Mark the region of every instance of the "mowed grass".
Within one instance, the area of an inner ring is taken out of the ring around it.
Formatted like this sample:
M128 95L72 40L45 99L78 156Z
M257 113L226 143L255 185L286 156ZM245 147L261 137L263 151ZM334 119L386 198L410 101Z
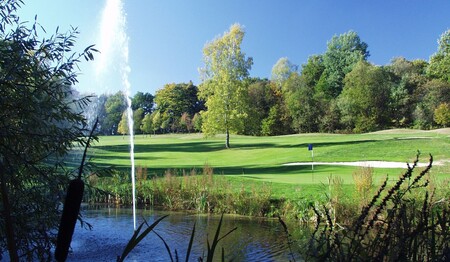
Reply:
M314 144L314 162L334 162L372 160L404 162L413 162L418 149L421 153L420 162L426 163L431 153L436 161L448 161L442 166L433 166L432 173L437 180L450 179L450 132L450 128L431 131L403 130L398 129L365 134L304 134L269 137L231 136L231 149L224 149L225 139L222 135L211 138L205 138L200 134L179 134L148 136L140 135L135 137L135 156L136 166L146 167L150 176L162 176L167 169L188 170L193 168L200 170L206 165L212 166L216 175L224 175L231 181L236 183L249 182L257 186L261 183L270 183L276 196L288 196L302 190L313 194L328 181L330 175L342 177L345 185L351 185L353 181L352 174L359 167L320 165L314 166L314 172L310 166L283 166L288 162L311 162L311 153L308 149L308 144ZM129 138L121 136L107 136L100 138L91 151L92 161L102 166L112 166L127 171L130 167ZM398 169L374 168L374 180L377 184L388 174L393 181L404 170Z

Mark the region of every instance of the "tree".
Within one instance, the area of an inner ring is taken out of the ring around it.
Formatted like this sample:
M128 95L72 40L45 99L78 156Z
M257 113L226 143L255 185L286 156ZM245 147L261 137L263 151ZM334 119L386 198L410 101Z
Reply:
M298 68L298 66L293 64L289 61L287 57L281 57L272 68L271 75L271 79L280 89L283 84L289 77L292 73L297 72Z
M192 123L195 131L200 132L201 132L202 124L202 118L201 114L202 110L201 112L195 114L192 120Z
M211 42L206 44L203 50L203 56L205 67L201 70L203 82L200 87L200 97L206 101L207 110L203 115L203 124L202 129L205 134L212 135L221 132L226 132L226 148L230 148L230 132L242 132L244 125L244 121L247 115L247 88L244 81L249 75L249 71L252 65L252 58L246 58L244 53L241 50L241 44L245 34L243 29L239 24L235 24L230 27L229 31L224 33L222 37L217 38Z
M144 114L148 114L152 112L153 106L154 97L152 94L148 93L137 92L133 97L132 100L132 110L135 111L139 109L140 108L142 109Z
M323 116L320 118L319 123L319 128L321 132L329 132L331 133L341 129L341 113L339 108L337 99L333 100L332 100L324 110Z
M432 79L423 85L419 87L415 95L416 97L416 107L413 114L414 118L414 125L418 128L432 128L434 123L434 113L437 108L443 103L448 103L450 100L450 83L444 81L439 79Z
M77 66L83 57L87 60L93 59L94 49L90 46L80 53L72 51L78 33L75 28L64 34L57 32L47 39L38 36L37 21L29 27L27 23L22 23L15 14L22 1L1 1L0 6L0 178L0 199L1 203L0 230L0 258L7 249L11 261L28 260L51 260L51 251L54 246L61 210L61 200L64 196L64 189L68 184L71 175L63 169L65 157L72 147L86 144L85 134L88 123L82 113L89 101L89 97L77 98L72 88L77 82Z
M90 119L90 116L97 116L98 123L97 125L97 129L96 131L100 134L105 135L109 135L110 133L107 126L105 124L105 120L107 116L105 105L108 98L108 96L103 94L102 94L92 101L89 106L85 113L86 118Z
M106 117L103 123L103 129L105 129L108 135L115 134L116 130L117 132L118 125L121 120L123 112L127 109L124 93L120 91L115 94L110 96L109 96L105 104Z
M137 108L137 109L133 111L133 128L134 134L140 134L141 130L142 121L144 117L144 108Z
M301 74L306 84L311 87L315 87L318 83L325 69L323 62L323 58L322 55L314 55L309 57L307 63L302 65L301 72Z
M450 104L448 103L442 103L435 109L434 114L434 121L439 125L446 127L450 125Z
M262 121L261 127L261 131L262 135L270 136L275 135L279 135L286 134L292 132L288 124L291 119L287 117L286 110L282 104L277 103L270 108L268 116Z
M343 82L346 74L352 71L353 68L359 61L366 60L369 55L368 49L368 45L360 39L357 33L353 31L348 32L337 36L333 36L331 40L327 44L327 49L323 56L324 73L326 78L326 85L322 86L322 91L327 98L336 98L342 91L344 84Z
M430 59L430 63L427 69L427 74L433 78L437 78L450 83L450 30L446 30L441 36L438 41L438 50Z
M144 117L144 110L143 108L139 108L133 112L133 134L137 134L140 133L141 129L141 124L142 120ZM118 133L124 135L130 134L129 130L130 132L128 121L128 113L126 109L122 114L121 119L118 125L117 132Z
M159 131L161 129L162 123L161 113L158 111L156 111L152 113L152 120L153 132L155 133Z
M426 82L425 71L427 64L424 60L419 60L409 61L402 57L396 57L390 62L392 63L385 68L391 73L392 82L391 91L391 101L390 108L394 124L397 127L409 126L413 118L413 113L415 106L414 95L419 86L424 84Z
M193 125L192 120L188 113L184 112L186 113L183 113L180 119L180 127L184 133L185 132L187 131L189 134L193 129Z
M372 65L364 61L360 61L355 67L346 77L344 89L338 100L338 104L342 114L342 121L347 129L352 129L356 132L362 132L373 131L385 127L389 124L389 114L390 92L390 84L388 74L383 68Z
M285 83L283 87L286 106L293 121L292 124L293 129L299 132L317 132L319 128L320 112L320 108L314 93L314 86L308 86L303 76L293 73Z
M160 120L161 122L160 127L163 133L169 133L172 129L173 131L173 127L175 127L176 123L174 118L169 117L167 113L162 113L164 114L160 114Z
M124 135L130 134L129 133L128 119L127 112L125 111L122 113L121 120L118 125L117 132L118 133Z
M191 83L181 83L177 84L173 83L164 85L164 87L156 92L155 98L155 102L158 110L162 113L166 112L172 115L179 117L185 112L192 115L198 112L203 109L203 102L198 99L198 87Z
M179 131L177 123L180 123L180 119L184 113L186 113L191 116L204 109L204 102L198 99L198 87L191 83L167 84L161 89L157 91L155 96L156 110L160 112L163 117L162 121L165 125L170 127L174 132Z
M300 98L299 104L304 105L298 115L300 117L297 122L298 130L309 130L314 131L318 130L322 132L334 132L340 128L340 113L335 99L331 98L330 94L327 94L323 91L328 89L327 78L327 74L324 73L325 69L323 55L314 55L309 57L307 63L302 65L301 75L303 86L296 95L296 96ZM307 127L304 123L308 123Z
M251 135L261 135L262 127L262 121L268 117L270 109L277 101L276 93L278 88L275 83L266 79L258 79L256 78L251 80L252 83L248 85L248 98L251 102L251 106L249 107L248 116L245 122L244 134Z
M142 132L142 133L146 134L150 134L154 131L153 128L153 121L152 114L149 114L145 115L142 121L140 128Z

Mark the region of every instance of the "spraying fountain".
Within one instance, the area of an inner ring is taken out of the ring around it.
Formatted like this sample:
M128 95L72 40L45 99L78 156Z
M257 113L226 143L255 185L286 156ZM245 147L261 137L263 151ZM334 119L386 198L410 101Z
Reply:
M129 132L130 153L131 167L133 218L133 226L135 231L136 229L135 172L134 149L133 113L131 106L131 85L129 81L129 75L131 71L129 64L129 39L126 32L126 14L123 8L123 4L121 0L107 0L102 13L99 38L98 43L98 48L102 54L97 55L99 57L95 63L95 67L96 79L105 82L111 79L110 75L120 76L119 82L121 83L123 92L125 96L127 104L127 116ZM108 84L118 84L113 81ZM102 85L105 83L98 83Z

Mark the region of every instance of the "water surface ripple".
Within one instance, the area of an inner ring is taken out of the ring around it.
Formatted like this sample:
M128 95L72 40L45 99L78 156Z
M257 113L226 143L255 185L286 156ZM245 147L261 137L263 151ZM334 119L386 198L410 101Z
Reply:
M120 255L133 233L133 221L132 210L127 208L103 207L85 208L82 212L84 219L93 226L92 230L82 229L78 223L73 237L72 248L67 261L116 261L117 256ZM221 235L236 227L238 228L220 242L216 254L216 260L220 260L222 247L225 249L225 261L289 261L290 257L286 238L283 229L276 219L263 219L225 215ZM202 254L206 254L206 237L212 240L220 219L219 215L200 215L182 212L174 212L147 210L138 210L138 225L142 222L144 217L150 224L163 215L169 214L169 216L160 222L156 229L157 233L161 235L170 247L174 256L176 250L181 261L185 260L186 251L194 223L196 224L196 229L193 247L189 261L196 261ZM129 254L127 261L171 261L168 253L161 240L155 234L151 233Z

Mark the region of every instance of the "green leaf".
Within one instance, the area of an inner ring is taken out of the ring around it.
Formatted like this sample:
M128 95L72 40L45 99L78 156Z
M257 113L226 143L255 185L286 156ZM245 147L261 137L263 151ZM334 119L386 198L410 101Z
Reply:
M117 261L120 262L124 261L124 260L133 249L157 226L157 224L169 215L165 215L158 219L149 226L140 234L139 233L145 223L146 225L146 221L143 222L136 230L129 241L122 254L118 259Z

